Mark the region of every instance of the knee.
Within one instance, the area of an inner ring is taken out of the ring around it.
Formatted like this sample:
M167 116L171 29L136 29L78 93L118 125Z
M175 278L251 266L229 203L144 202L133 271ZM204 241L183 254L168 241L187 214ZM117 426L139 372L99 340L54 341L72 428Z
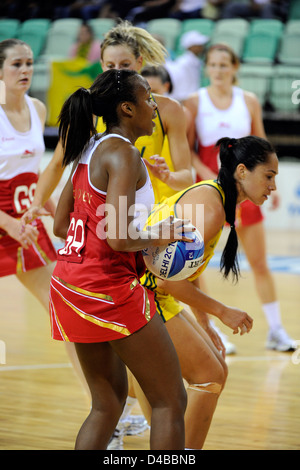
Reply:
M201 362L196 370L188 377L186 379L189 385L193 384L210 383L218 384L222 392L225 385L227 379L228 373L228 368L226 363L222 358L218 359L215 357L207 361L205 365L205 370L203 367L203 362Z
M149 402L152 410L157 409L163 410L161 409L169 410L170 413L175 416L183 416L185 412L187 405L187 394L183 381L180 385L171 391L162 395L158 397L150 397Z
M259 276L265 276L269 274L269 268L267 262L267 260L263 257L259 257L261 258L257 258L250 261L252 272L253 270L254 275Z

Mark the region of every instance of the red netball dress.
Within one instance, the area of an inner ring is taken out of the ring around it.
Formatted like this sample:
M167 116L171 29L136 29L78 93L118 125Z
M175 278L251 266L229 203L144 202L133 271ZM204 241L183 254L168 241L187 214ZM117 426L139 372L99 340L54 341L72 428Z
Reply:
M75 342L97 342L108 341L125 337L133 333L145 325L153 316L156 310L153 294L141 285L139 280L145 270L141 252L119 252L112 249L107 243L104 230L106 193L98 189L91 183L89 175L89 164L95 149L104 139L115 137L125 139L115 133L99 139L91 139L90 145L81 158L72 176L74 200L74 211L70 215L70 223L64 247L58 251L58 260L52 276L50 291L50 310L52 333L53 339ZM147 182L136 194L135 206L147 206L149 211L154 203L153 189L147 171Z
M42 126L34 105L29 97L24 95L30 112L31 127L28 132L18 132L11 124L1 106L0 109L0 210L15 218L19 218L30 206L33 199L38 176L40 161L45 149ZM28 271L28 270L46 265L56 260L56 252L40 219L36 219L33 223L39 230L38 240L27 249L23 248L19 243L8 235L0 228L0 277L4 276Z

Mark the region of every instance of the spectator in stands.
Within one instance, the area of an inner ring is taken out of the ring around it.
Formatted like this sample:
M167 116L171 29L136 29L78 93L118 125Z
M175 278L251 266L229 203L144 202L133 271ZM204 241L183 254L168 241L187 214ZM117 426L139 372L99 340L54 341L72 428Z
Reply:
M95 39L92 27L88 24L85 23L81 25L78 36L77 42L72 46L69 54L71 58L82 58L86 59L90 62L100 62L100 52L101 46L100 41Z
M177 1L173 12L168 16L182 20L196 18L200 18L202 9L205 5L207 2L207 0L180 0L178 1Z
M80 17L85 21L87 21L98 16L102 8L107 2L107 0L91 0L93 1L86 2L77 2L75 3L81 4L83 3L83 5L79 6L80 13Z
M71 7L74 2L74 0L58 0L53 2L54 4L54 14L53 19L66 18L71 17L70 12Z
M219 11L223 4L225 0L179 0L169 15L170 17L182 20L199 18L203 17L206 18L210 17L215 20L219 15Z
M258 17L265 19L279 19L285 22L287 15L290 1L286 0L249 0L248 3L238 3L230 1L227 5L224 6L222 16L224 18L230 18L241 17L245 18Z
M55 9L55 18L63 18L74 17L81 18L86 21L92 18L97 17L101 7L105 4L107 0L98 0L84 1L76 0L78 1L70 0L60 0L56 2Z
M17 19L23 21L34 18L52 18L52 3L50 6L48 2L41 3L37 1L27 0L14 0L16 1L8 0L5 1L1 0L0 13L0 17Z
M201 56L204 51L205 45L209 41L209 37L203 35L196 31L188 31L181 36L181 46L185 51L183 54L173 61L167 60L165 66L169 73L173 84L173 90L169 96L179 101L185 100L184 99L199 88L201 80L202 61Z
M137 6L136 6L129 11L125 19L135 24L146 22L153 19L168 17L172 8L176 5L176 0L159 0L155 1L151 0L145 0L142 2L137 2Z
M115 19L120 18L124 19L127 15L129 11L141 3L136 0L122 0L122 2L119 0L105 0L101 9L97 17L106 18L113 18Z

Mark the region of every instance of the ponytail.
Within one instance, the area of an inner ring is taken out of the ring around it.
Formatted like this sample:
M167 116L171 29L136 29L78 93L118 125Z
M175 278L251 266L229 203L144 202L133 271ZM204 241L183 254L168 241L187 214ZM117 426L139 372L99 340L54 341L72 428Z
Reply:
M93 120L93 113L92 108L91 95L89 90L81 87L67 99L62 108L59 117L59 134L64 150L63 165L66 166L77 159L82 152L92 136L97 133Z
M237 282L240 273L237 256L238 240L235 225L235 219L237 199L237 183L235 177L235 170L239 164L243 164L249 171L253 171L257 165L264 164L268 161L270 154L275 153L274 147L266 140L262 138L254 136L247 136L242 138L236 139L226 137L219 140L216 145L219 149L220 160L221 164L217 180L224 192L225 196L225 205L224 205L226 220L230 226L230 231L227 242L222 254L220 267L226 279L231 271L234 278Z
M217 142L216 146L219 146L220 152L221 165L218 176L218 182L224 191L225 197L225 205L224 205L226 220L230 226L230 232L224 249L222 253L220 265L221 271L226 279L231 271L234 278L237 282L240 273L237 256L238 240L235 225L237 194L236 182L234 176L235 166L235 159L233 155L233 149L237 139L223 138Z
M94 121L94 116L102 116L108 132L112 126L118 125L119 121L118 112L118 106L120 102L128 101L132 103L136 103L137 80L141 79L137 72L128 70L117 70L113 69L100 74L93 83L90 89L80 88L67 99L62 108L59 118L59 138L61 139L64 152L63 163L64 167L79 158L92 136L96 136L97 132Z

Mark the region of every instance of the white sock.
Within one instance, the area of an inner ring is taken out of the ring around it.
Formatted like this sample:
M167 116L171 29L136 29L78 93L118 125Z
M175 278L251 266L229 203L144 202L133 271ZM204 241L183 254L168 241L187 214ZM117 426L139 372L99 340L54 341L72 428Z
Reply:
M275 301L270 303L264 304L262 306L263 310L269 326L271 330L274 330L280 327L281 327L281 316L279 302Z
M124 407L123 412L120 418L120 421L122 421L126 419L130 414L133 408L133 407L137 401L137 399L132 397L128 396Z

